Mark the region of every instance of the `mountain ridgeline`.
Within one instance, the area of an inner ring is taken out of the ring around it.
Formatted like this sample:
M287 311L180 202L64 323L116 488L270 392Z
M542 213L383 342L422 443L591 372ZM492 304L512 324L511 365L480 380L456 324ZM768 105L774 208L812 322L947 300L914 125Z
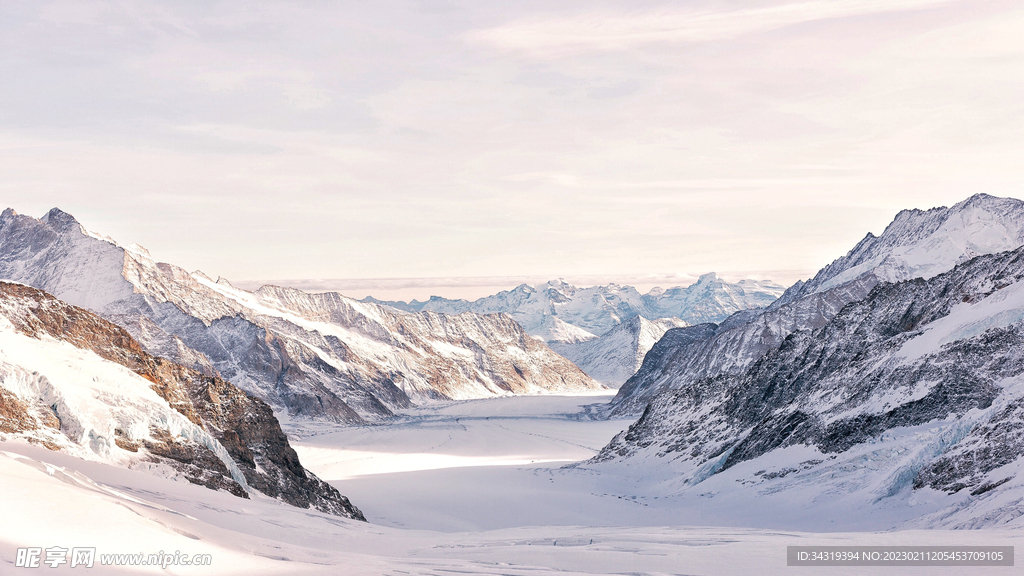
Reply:
M424 400L480 398L497 395L598 389L602 386L528 334L507 315L412 313L352 300L335 293L313 294L269 285L253 292L236 289L224 280L215 281L198 272L191 273L170 264L155 262L141 246L126 247L86 231L72 216L55 208L40 220L7 210L0 216L0 277L42 289L69 303L86 308L125 328L151 354L162 356L206 375L218 375L294 417L359 424L390 418L397 411Z
M739 312L715 327L707 338L687 339L685 346L662 349L657 357L643 364L638 371L620 390L613 402L615 414L639 414L650 400L661 391L685 386L699 378L725 374L738 374L766 353L779 346L788 335L798 331L819 329L846 305L863 299L879 282L893 282L920 277L929 278L975 256L1014 249L1024 244L1024 202L978 194L950 208L901 211L879 237L869 234L848 254L822 269L812 280L795 284L764 310Z
M433 311L455 314L469 312L484 314L502 313L511 316L530 334L547 342L551 348L574 363L590 376L615 389L635 373L645 355L668 328L723 321L738 311L764 308L776 300L784 291L783 287L769 281L745 280L730 284L710 272L702 276L691 286L666 289L655 288L642 296L634 287L615 284L578 288L562 281L553 281L537 286L525 285L471 302L434 297L424 302L384 302L369 297L362 301L382 304L404 311Z
M830 515L840 509L892 516L891 526L998 527L1024 514L1024 285L1024 202L978 195L949 208L901 212L880 236L869 235L845 256L830 264L809 281L796 284L765 310L739 314L722 323L669 329L613 401L613 413L641 415L637 422L616 437L587 466L628 466L632 473L649 476L668 475L679 493L715 495L721 486L765 500L799 498L809 514Z
M468 312L484 314L506 313L521 324L528 333L549 342L575 343L603 335L625 321L637 316L652 320L664 318L676 318L686 325L720 321L737 311L768 306L784 292L784 287L769 281L745 280L730 284L711 273L702 276L691 286L666 289L655 288L642 296L634 287L614 284L580 288L559 280L537 286L521 285L517 288L473 301L447 299L435 296L424 302L415 301L409 302L381 301L371 298L364 300L408 311L433 311L453 314Z
M1024 513L1024 202L980 194L947 208L902 211L879 236L870 235L810 279L787 288L748 280L731 285L707 274L692 286L640 295L634 288L613 285L579 289L562 282L518 288L472 302L434 298L427 302L381 303L269 286L251 292L154 260L139 246L126 247L86 231L72 216L55 209L39 220L6 210L0 217L0 277L15 281L0 284L0 434L93 459L152 470L246 498L258 492L294 505L357 520L362 514L334 489L303 468L274 416L274 408L293 418L357 424L382 421L417 402L517 394L585 391L623 384L604 413L637 420L591 459L570 467L625 475L649 497L669 496L706 520L751 523L752 513L771 516L754 523L874 530L921 527L974 528L1019 525Z

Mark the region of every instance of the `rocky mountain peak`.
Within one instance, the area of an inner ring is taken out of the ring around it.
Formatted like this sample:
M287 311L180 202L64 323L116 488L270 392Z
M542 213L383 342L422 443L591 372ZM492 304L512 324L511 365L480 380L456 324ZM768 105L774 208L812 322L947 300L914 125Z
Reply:
M1024 245L1024 202L1015 199L976 195L949 208L943 207L926 210L905 210L899 213L880 236L868 234L853 249L818 272L811 280L796 283L761 313L746 313L725 321L713 337L699 344L688 344L673 354L660 355L651 361L663 363L640 369L636 385L625 386L613 402L620 413L631 413L641 410L660 391L689 386L697 378L741 371L795 332L820 328L846 305L863 298L880 282L895 282L916 278L931 278L980 255L997 253ZM689 297L685 292L673 295L681 299ZM695 325L687 316L679 316Z
M950 495L940 521L966 519L964 526L994 525L998 502L1018 501L1024 478L1013 479L1024 457L1019 431L1024 420L1024 402L1019 385L1024 369L1019 343L1024 341L1024 201L978 194L949 208L901 211L879 237L869 233L850 251L804 283L797 283L767 309L737 313L719 325L694 326L667 331L613 400L613 414L641 414L640 421L617 437L594 462L628 461L630 467L649 466L643 474L663 473L700 498L725 486L739 486L766 498L812 487L829 502L840 493L856 506L914 506L912 492L927 487Z
M926 210L914 209L900 211L879 237L869 234L848 253L829 264L803 285L792 288L774 306L780 306L802 296L830 289L869 273L884 281L898 281L916 277L929 278L948 270L968 257L1014 249L1024 243L1024 202L1011 198L1001 198L985 194L977 194L950 207L939 207Z
M63 232L69 230L80 231L83 229L81 225L71 214L67 213L56 207L54 207L41 218L41 221L46 223L58 232Z
M998 197L985 193L977 193L954 205L953 209L958 211L968 207L985 207L1008 206L1017 204L1019 201L1015 199Z

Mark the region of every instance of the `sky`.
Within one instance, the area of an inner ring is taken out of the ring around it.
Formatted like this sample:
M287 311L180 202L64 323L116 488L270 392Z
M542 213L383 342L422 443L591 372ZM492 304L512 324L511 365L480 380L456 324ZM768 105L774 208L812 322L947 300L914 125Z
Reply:
M790 284L845 253L869 231L878 234L900 209L949 205L978 192L1024 199L1024 5L1018 0L857 0L461 2L448 1L122 2L4 0L0 5L0 203L37 217L56 205L73 214L90 230L147 247L155 258L248 285L287 281L309 287L342 286L353 296L480 296L524 279L575 278L582 282L683 283L712 270L728 278L755 277Z

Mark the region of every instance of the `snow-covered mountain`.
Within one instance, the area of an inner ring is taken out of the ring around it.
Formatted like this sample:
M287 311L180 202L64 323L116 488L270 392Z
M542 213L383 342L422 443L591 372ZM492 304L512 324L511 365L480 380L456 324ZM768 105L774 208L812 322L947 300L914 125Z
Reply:
M205 375L146 353L125 330L81 308L67 304L42 291L24 285L0 282L0 438L26 441L91 460L96 460L183 480L246 498L257 492L293 505L362 520L362 513L334 488L303 468L269 406L218 377Z
M424 302L383 302L370 297L363 300L407 311L430 310L452 314L474 312L483 314L506 313L516 320L528 333L545 341L557 352L572 361L590 376L609 386L618 387L634 374L651 347L669 328L720 321L741 310L764 308L776 300L784 291L783 287L768 281L745 280L729 284L710 272L702 276L692 286L666 289L655 288L643 296L632 286L611 285L578 288L560 280L537 286L525 285L471 302L434 297Z
M647 319L668 318L678 318L690 325L721 321L730 315L739 311L763 308L773 303L784 292L784 287L773 282L745 279L735 283L730 283L718 278L714 272L700 276L697 282L687 287L675 287L665 290L656 288L643 296L644 309L643 314Z
M639 415L650 401L662 391L686 386L697 379L722 374L738 374L769 351L777 347L794 331L819 329L848 303L861 300L879 283L934 276L974 256L1014 249L1024 244L1024 202L979 194L948 208L902 211L879 237L869 234L849 253L823 269L811 280L797 283L761 312L743 312L735 314L702 339L686 339L685 346L662 349L660 355L643 364L635 376L624 385L612 403L614 413Z
M846 255L831 263L806 282L799 282L791 288L775 303L776 307L812 293L818 293L855 280L869 273L880 281L893 282L919 277L927 279L951 269L955 265L978 255L995 253L1016 248L1024 243L1024 203L1016 199L995 197L985 194L977 194L949 208L942 207L925 210L914 209L901 211L878 238L869 233Z
M239 387L298 417L357 423L391 416L393 411L423 400L477 398L495 395L593 389L601 385L523 331L518 324L506 315L411 313L352 300L335 293L313 294L268 285L252 293L232 287L226 280L215 281L198 272L191 273L170 264L155 262L141 246L126 247L86 231L73 217L55 208L40 220L7 210L0 217L0 276L42 289L72 304L88 308L125 328L149 351L208 374L218 373Z
M578 342L604 334L626 320L640 315L652 321L661 318L677 318L688 324L718 322L737 311L768 306L783 293L784 287L769 281L743 280L737 283L728 283L709 272L691 286L666 289L655 288L643 296L633 287L614 284L579 288L559 280L536 286L521 285L517 288L473 301L447 299L435 296L424 302L384 302L369 298L363 301L378 303L408 311L429 310L452 314L464 312L489 313L507 313L523 326L528 333L550 342ZM568 329L565 324L580 329L576 331Z
M686 326L685 322L676 318L665 318L650 320L638 315L619 324L598 338L579 342L549 342L550 348L572 361L586 373L606 385L615 388L620 386L637 371L647 353L669 329Z
M791 288L789 300L753 316L722 324L669 330L647 356L643 366L619 395L650 398L639 421L615 438L588 466L625 467L648 478L660 478L661 488L677 497L762 500L766 508L796 502L807 516L851 515L874 519L872 526L938 526L964 528L996 526L1024 515L1024 311L1024 202L978 195L949 208L901 213L880 238L870 237L808 282Z

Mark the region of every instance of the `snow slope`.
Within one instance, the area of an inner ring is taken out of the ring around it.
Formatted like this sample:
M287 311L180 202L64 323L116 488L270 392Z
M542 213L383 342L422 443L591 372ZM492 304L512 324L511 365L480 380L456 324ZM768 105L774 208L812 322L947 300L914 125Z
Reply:
M95 545L98 554L170 551L213 555L213 567L128 568L117 571L97 566L90 574L294 574L415 575L470 574L516 576L560 576L586 574L701 574L728 575L853 574L886 575L896 573L892 567L843 570L786 567L787 545L1016 545L1020 530L840 532L819 533L775 527L764 528L696 526L712 508L708 497L697 497L682 507L676 499L645 497L634 481L617 478L607 485L594 484L605 476L593 472L560 468L560 462L524 468L506 463L508 454L526 458L575 457L591 451L614 432L609 422L577 420L569 416L599 398L543 396L469 401L410 410L403 421L375 427L352 427L303 439L303 459L321 449L326 472L331 454L347 459L350 446L381 457L376 474L369 464L360 476L338 482L342 486L362 484L368 492L376 483L377 501L367 508L373 522L366 524L290 507L265 498L242 500L223 493L12 442L0 442L0 506L19 522L0 522L0 571L14 562L17 547ZM398 454L421 453L430 442L439 456L462 456L477 463L473 466L391 471ZM914 574L1016 574L1018 567L971 569L919 567ZM777 505L778 510L799 510L798 500ZM432 518L443 532L424 526L420 519ZM310 435L319 425L305 422ZM66 567L45 571L74 573ZM770 512L759 519L772 523ZM420 527L400 529L401 523Z
M217 372L233 383L298 417L358 423L390 417L395 409L428 400L599 388L599 384L530 336L506 315L407 313L372 304L358 302L333 293L310 295L296 290L267 286L253 293L233 288L226 280L215 281L198 272L191 274L170 264L155 262L142 247L125 248L88 232L71 216L55 208L39 220L7 210L0 216L0 276L40 288L73 304L86 306L129 330L148 350L208 374Z
M39 415L35 426L24 431L10 432L11 426L5 426L5 432L85 458L127 465L136 459L136 453L118 446L115 440L120 436L133 443L150 438L152 429L167 430L173 437L186 439L210 449L228 469L233 480L245 489L245 479L222 445L204 430L174 409L151 388L152 383L128 369L67 343L49 339L36 339L20 334L9 320L0 316L0 384L5 392L30 407ZM50 426L44 425L47 408L57 420ZM178 474L168 466L166 472L170 477Z
M205 376L146 354L124 330L83 309L71 306L38 290L22 285L0 283L0 438L30 442L67 453L191 482L247 499L257 492L300 507L361 519L361 513L333 488L303 469L269 407L218 378Z
M1002 512L1004 521L987 519L970 527L1021 527L1024 518L1014 512L1014 492L993 492L992 499L969 498L985 512L961 510L966 494L948 495L930 488L906 489L909 493L887 498L864 498L890 478L885 469L908 455L907 444L918 441L913 454L919 454L941 435L948 422L939 422L906 432L893 431L880 440L832 460L812 447L794 446L762 458L732 466L694 486L680 486L683 480L671 466L654 467L636 459L598 465L572 463L596 454L602 444L629 421L582 418L601 398L545 396L490 399L411 409L401 419L378 427L290 430L304 462L362 505L371 523L390 527L458 532L520 528L531 526L617 526L652 527L684 524L825 532L886 530L903 527L947 528L967 525L995 512Z
M868 273L885 282L895 282L919 277L927 279L951 269L955 265L978 255L991 254L1014 249L1024 244L1024 202L1011 198L999 198L984 194L977 194L951 207L940 207L924 211L915 209L901 211L878 238L870 233L847 254L819 271L814 278L790 288L779 304L816 292L821 292L848 282Z
M573 362L589 375L604 384L617 389L635 373L641 365L646 354L669 329L688 326L685 322L677 318L661 318L651 321L642 316L636 316L621 323L598 338L579 342L549 342L552 349Z

